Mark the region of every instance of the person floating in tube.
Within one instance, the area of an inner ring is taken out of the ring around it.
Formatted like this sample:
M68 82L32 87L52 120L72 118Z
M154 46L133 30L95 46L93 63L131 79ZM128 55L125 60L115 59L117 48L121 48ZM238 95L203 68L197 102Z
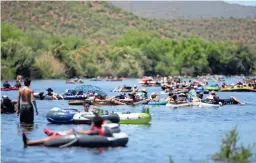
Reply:
M56 139L69 134L73 134L73 130L74 129L65 131L59 132L52 131L49 129L45 128L44 131L46 135L48 135L49 136L38 140L29 140L24 132L23 132L22 136L24 145L25 148L27 146L40 145L46 142L51 140ZM101 117L97 116L93 118L92 123L92 127L88 130L77 130L76 133L79 134L92 135L107 136L111 136L111 131L106 127L101 126L106 123Z
M7 82L9 81L5 81L3 84L3 88L11 88L11 85Z
M46 96L48 96L52 97L53 100L58 100L56 92L55 94L51 88L49 88L46 90L47 92Z

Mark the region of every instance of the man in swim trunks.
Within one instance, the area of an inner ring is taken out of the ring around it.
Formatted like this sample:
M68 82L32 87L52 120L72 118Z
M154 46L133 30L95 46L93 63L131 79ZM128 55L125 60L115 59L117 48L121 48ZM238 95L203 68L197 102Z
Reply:
M25 147L28 145L32 146L33 145L39 145L44 143L50 140L56 139L66 135L74 133L73 132L73 130L69 130L61 132L55 132L48 129L44 129L45 133L49 136L48 137L40 139L41 140L28 140L28 139L25 134L26 133L23 133L23 137L24 147ZM88 130L80 130L76 131L77 134L94 135L104 136L108 136L109 133L106 131L105 130L102 126L105 122L104 121L101 117L96 116L93 120L92 127Z
M30 79L26 78L24 81L24 87L23 87L19 89L18 98L18 104L17 113L18 117L20 114L20 122L23 123L33 124L34 122L34 110L35 108L36 114L37 116L38 114L38 112L36 102L33 93L33 89L29 88L31 81ZM20 100L22 100L22 104L20 106ZM34 109L33 109L33 105L34 105Z

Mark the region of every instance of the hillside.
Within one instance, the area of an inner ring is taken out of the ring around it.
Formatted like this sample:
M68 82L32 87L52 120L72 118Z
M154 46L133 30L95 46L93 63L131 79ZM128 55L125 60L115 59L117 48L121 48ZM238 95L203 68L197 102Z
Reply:
M24 31L28 31L41 30L50 34L59 35L78 35L83 38L92 39L92 42L96 42L101 40L105 43L111 42L118 39L120 35L129 29L134 28L144 31L154 31L160 34L164 37L169 38L181 39L193 35L197 35L209 40L216 40L220 41L225 40L241 41L245 43L256 43L256 20L250 19L236 19L232 18L228 19L215 19L175 20L171 21L157 20L150 20L130 14L106 2L1 2L2 4L1 12L2 16L1 20L15 25ZM139 4L145 2L135 2ZM168 3L177 3L175 2L165 2ZM114 2L117 3L124 3L122 2Z
M230 4L225 2L217 1L112 1L111 3L119 7L123 8L123 9L136 15L151 18L158 18L170 20L175 19L181 19L186 18L184 19L213 18L228 18L232 17L237 18L256 18L256 6L244 6L236 4Z
M183 74L196 75L209 73L220 74L253 74L256 69L256 50L255 46L256 34L256 20L252 19L236 19L232 18L228 19L217 18L211 19L185 19L168 21L166 20L153 20L137 16L127 12L107 2L70 2L66 1L60 2L22 2L22 1L1 2L1 32L2 36L1 41L1 68L2 72L1 77L5 79L13 78L16 74L20 74L35 78L58 78L78 76L94 77L100 75L107 76L105 75L132 77L136 77L144 75L156 75Z

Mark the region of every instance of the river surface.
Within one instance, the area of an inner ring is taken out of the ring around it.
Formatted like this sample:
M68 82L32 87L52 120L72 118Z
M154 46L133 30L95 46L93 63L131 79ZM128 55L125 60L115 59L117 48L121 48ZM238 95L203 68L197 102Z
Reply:
M223 106L217 109L209 108L200 109L195 107L193 108L173 109L162 106L150 106L150 111L152 114L152 120L150 125L121 125L121 130L129 135L129 141L126 147L98 149L91 149L74 147L61 149L55 148L47 148L42 146L23 148L21 134L24 129L30 139L38 139L46 136L42 129L46 127L56 130L63 130L72 128L79 129L89 129L88 125L57 125L49 124L45 117L48 111L53 107L70 107L67 102L63 100L57 101L37 101L39 111L39 115L35 116L35 123L31 128L20 127L19 118L14 114L5 114L1 115L1 142L2 156L1 158L3 163L40 163L57 163L61 162L66 163L88 163L92 162L97 163L152 163L150 162L168 163L170 155L174 161L179 163L210 162L211 155L219 151L222 137L224 137L226 133L237 125L237 129L239 133L239 143L246 145L256 143L256 93L237 93L219 92L218 95L222 98L227 98L232 95L244 102L249 104L243 106L237 105ZM56 93L63 93L66 88L73 88L79 85L65 84L65 80L32 80L31 85L35 92L44 91L50 86ZM136 84L140 87L137 79L131 79L120 82L93 81L85 80L85 84L92 84L100 87L109 95L117 95L118 93L109 92L117 86L125 84L132 86ZM104 109L112 111L121 111L140 112L143 106L103 106ZM8 92L1 92L2 95L7 95L13 99L17 99L17 91L10 91ZM147 87L148 93L155 92L160 93L160 87ZM238 79L226 79L226 84L230 84ZM82 106L71 106L82 110ZM252 162L256 162L255 155ZM10 84L14 84L13 80ZM254 156L256 152L253 150Z

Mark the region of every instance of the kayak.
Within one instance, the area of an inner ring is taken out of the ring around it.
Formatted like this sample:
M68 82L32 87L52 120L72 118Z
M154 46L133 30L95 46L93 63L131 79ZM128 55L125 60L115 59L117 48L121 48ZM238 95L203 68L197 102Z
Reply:
M175 108L184 107L188 107L193 106L193 103L189 103L175 104L167 103L166 106L168 107Z
M154 102L156 101L152 101L147 103L149 105L165 105L169 102L167 101L162 101Z
M125 146L128 142L128 136L127 134L122 132L118 133L111 133L111 131L109 136L106 136L90 135L78 134L71 134L63 136L57 137L46 142L43 145L47 147L51 147L70 146L76 146L93 148L98 147L112 147Z
M1 88L1 91L10 91L19 90L19 88L15 87L11 87L9 88Z

